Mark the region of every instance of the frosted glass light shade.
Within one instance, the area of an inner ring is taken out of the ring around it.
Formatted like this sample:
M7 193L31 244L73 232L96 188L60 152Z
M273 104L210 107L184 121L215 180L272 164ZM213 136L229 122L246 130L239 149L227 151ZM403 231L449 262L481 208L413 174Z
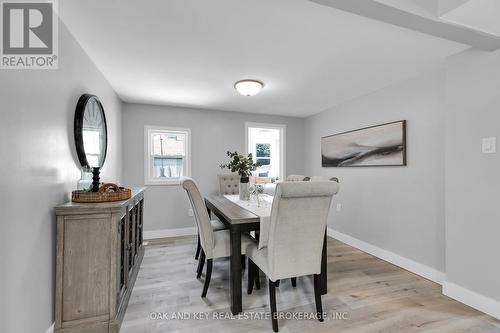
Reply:
M260 91L263 87L264 86L262 82L255 80L242 80L237 82L236 82L234 86L235 88L241 95L246 96L253 96L260 92Z

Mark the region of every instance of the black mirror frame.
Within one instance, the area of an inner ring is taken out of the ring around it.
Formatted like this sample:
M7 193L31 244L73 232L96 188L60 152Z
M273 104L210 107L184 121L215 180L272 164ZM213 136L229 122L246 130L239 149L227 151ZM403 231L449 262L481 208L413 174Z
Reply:
M83 94L79 99L76 108L75 112L74 125L74 136L76 149L79 161L82 167L89 166L84 148L83 137L83 118L86 106L88 102L91 98L95 98L98 104L101 109L104 123L104 127L106 135L106 141L102 163L99 167L103 166L106 159L107 152L108 140L107 123L104 109L98 97L94 95L90 94Z

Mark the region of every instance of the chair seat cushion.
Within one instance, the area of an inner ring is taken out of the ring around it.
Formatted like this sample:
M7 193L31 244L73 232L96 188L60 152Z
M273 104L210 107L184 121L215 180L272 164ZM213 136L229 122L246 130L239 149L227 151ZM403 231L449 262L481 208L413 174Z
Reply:
M230 256L230 233L228 229L214 232L214 245L212 258L226 257ZM241 234L241 254L245 254L247 247L252 243L256 242L255 240L246 234ZM210 259L207 255L207 259Z
M245 255L257 265L257 266L271 281L276 282L277 280L308 275L315 274L319 274L319 271L314 273L306 272L300 269L299 265L293 260L288 261L287 264L288 269L285 271L278 274L275 272L271 272L269 268L269 256L267 247L259 249L257 241L253 240L252 242L247 245Z
M264 274L270 278L269 274L268 261L268 249L267 247L260 249L259 250L258 243L255 241L247 245L246 252L247 257L253 261L260 269Z
M211 223L213 231L217 231L226 229L225 225L220 221L216 220L211 220Z

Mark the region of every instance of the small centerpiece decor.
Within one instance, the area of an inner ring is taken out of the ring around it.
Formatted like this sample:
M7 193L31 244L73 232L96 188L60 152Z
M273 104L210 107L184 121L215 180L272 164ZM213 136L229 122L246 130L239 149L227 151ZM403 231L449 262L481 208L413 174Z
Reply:
M90 191L92 188L92 170L93 169L88 166L83 166L81 169L81 179L78 181L77 186L77 190L82 191Z
M259 164L253 162L253 157L251 153L246 156L242 155L237 152L233 152L227 151L227 155L230 159L229 163L219 165L222 169L226 168L233 172L237 173L240 177L239 196L241 200L250 200L249 182L249 178L254 170L255 171Z

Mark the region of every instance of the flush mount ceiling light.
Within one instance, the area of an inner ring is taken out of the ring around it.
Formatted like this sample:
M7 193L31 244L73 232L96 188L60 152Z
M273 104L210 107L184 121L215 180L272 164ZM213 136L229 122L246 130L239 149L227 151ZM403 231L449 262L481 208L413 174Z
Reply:
M241 80L235 83L234 87L241 95L246 96L253 96L260 92L264 85L261 81L256 80L252 80L244 79L246 80Z

